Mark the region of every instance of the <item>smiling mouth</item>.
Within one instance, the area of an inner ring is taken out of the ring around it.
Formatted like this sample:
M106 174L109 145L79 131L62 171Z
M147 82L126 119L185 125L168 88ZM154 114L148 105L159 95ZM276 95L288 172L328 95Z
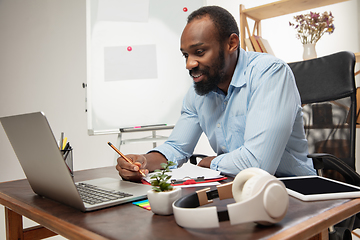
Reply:
M200 73L196 74L190 74L194 81L197 82L201 80L201 76L203 76L203 73Z
M197 78L203 75L204 74L200 73L198 74L194 74L190 75L194 78Z

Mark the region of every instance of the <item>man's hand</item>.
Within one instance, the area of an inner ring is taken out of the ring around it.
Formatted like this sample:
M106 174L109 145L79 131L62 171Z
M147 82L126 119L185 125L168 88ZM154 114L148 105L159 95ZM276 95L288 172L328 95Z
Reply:
M128 163L124 158L120 157L117 159L117 163L116 168L119 172L119 175L125 180L133 181L137 181L137 182L141 180L142 176L139 170L145 174L145 175L149 173L149 169L146 169L147 164L147 160L145 156L143 155L138 155L130 154L125 156L134 162L132 163Z
M131 159L133 163L128 163L124 158L120 157L117 159L117 163L116 168L119 172L119 175L125 180L134 181L138 182L143 178L139 170L145 174L145 175L157 169L161 169L161 163L166 163L167 159L160 153L156 152L151 152L144 155L140 155L130 154L125 156L130 159Z
M198 166L203 167L210 168L211 162L216 156L209 156L211 157L206 157L201 160L198 164Z

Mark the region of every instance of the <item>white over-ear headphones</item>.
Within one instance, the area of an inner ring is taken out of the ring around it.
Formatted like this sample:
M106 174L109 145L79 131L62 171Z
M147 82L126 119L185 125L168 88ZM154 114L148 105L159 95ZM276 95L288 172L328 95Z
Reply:
M216 190L210 191L210 188L206 188L189 195L182 197L173 203L173 211L175 219L178 225L189 228L208 228L219 227L219 221L230 220L231 225L249 222L256 222L263 225L269 225L281 221L286 214L289 202L289 197L284 184L279 180L267 172L258 168L249 168L242 171L235 177L234 181L229 183L218 185ZM227 211L217 211L216 206L210 207L196 208L213 201L210 199L220 198L220 200L234 197L236 203L228 204Z

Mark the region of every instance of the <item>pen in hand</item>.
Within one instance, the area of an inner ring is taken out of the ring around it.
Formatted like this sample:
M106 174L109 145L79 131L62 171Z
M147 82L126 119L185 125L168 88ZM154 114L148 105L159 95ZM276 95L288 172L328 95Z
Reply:
M115 147L112 143L108 142L108 145L114 149L117 153L129 163L133 164L133 162L122 153ZM143 177L147 177L146 176L143 172L141 172L139 168L139 172Z

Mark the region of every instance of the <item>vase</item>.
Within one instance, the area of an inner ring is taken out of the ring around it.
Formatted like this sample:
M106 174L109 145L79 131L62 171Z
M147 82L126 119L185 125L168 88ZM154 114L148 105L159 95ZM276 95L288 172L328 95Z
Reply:
M176 200L181 197L181 188L178 188L174 187L171 191L159 192L157 192L153 190L148 190L147 195L152 212L159 215L169 215L173 213L172 203Z
M316 50L315 47L315 43L306 43L308 44L303 44L304 51L303 52L303 60L307 60L315 58L317 58Z

